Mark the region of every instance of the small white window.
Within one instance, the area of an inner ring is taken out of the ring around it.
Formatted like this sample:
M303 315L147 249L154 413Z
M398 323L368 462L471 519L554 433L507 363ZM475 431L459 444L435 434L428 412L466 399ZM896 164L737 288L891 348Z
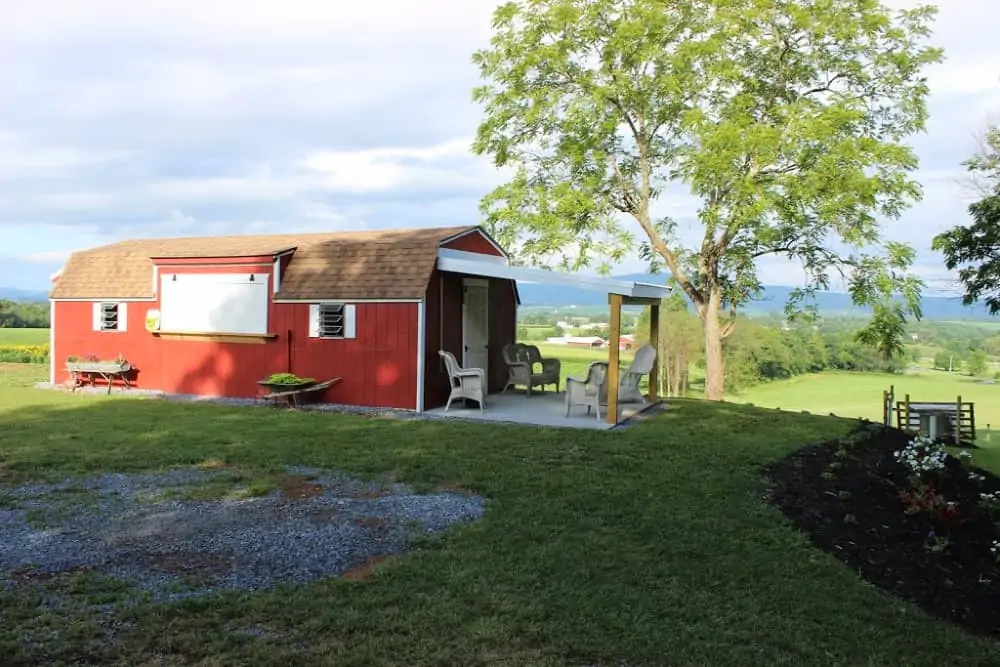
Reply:
M309 336L315 338L340 339L355 339L355 308L353 304L334 303L310 304L310 327Z
M119 302L97 302L93 304L93 331L116 332L114 331L123 332L127 330L127 304Z

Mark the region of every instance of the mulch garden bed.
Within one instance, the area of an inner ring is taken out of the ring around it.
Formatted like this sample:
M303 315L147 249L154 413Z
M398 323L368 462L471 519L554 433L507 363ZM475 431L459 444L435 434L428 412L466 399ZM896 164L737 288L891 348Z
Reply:
M1000 538L1000 505L982 500L982 494L1000 492L1000 479L952 455L942 456L940 466L932 470L916 470L900 461L897 453L904 451L913 438L899 430L868 423L850 435L835 441L806 447L768 467L766 472L773 484L771 499L797 528L809 535L814 544L838 558L875 586L915 603L930 613L953 622L976 634L1000 637L1000 563L993 547Z

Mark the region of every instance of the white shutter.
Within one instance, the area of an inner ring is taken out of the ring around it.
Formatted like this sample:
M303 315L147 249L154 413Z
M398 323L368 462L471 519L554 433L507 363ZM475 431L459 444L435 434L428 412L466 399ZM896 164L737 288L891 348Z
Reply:
M356 335L355 308L356 308L354 304L346 304L344 307L344 339L354 339Z
M127 307L127 303L121 301L118 305L118 331L125 332L127 331L127 322L128 316Z
M309 304L309 337L314 338L318 338L320 334L319 312L320 308L318 304Z
M92 305L92 327L93 331L102 331L102 306L101 302L94 302Z

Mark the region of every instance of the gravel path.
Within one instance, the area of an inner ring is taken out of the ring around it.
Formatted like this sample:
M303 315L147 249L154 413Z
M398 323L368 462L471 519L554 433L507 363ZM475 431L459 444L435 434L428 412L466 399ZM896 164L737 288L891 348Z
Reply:
M15 586L59 572L89 570L126 581L156 599L175 599L224 590L258 591L279 584L300 584L342 573L375 557L403 552L415 536L444 530L453 525L480 517L486 508L482 497L450 492L415 494L402 484L385 487L329 471L289 468L285 488L257 498L192 500L185 497L209 484L226 484L226 471L183 470L157 474L115 474L0 490L0 586Z

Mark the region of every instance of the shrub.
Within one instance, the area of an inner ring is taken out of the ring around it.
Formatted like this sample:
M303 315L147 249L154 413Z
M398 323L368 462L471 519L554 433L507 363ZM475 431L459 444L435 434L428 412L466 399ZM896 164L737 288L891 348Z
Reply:
M264 381L270 384L283 384L287 385L300 384L309 384L315 382L315 380L311 378L303 378L291 373L274 373Z
M5 363L20 363L45 364L49 362L50 345L46 344L40 345L0 345L0 362Z

